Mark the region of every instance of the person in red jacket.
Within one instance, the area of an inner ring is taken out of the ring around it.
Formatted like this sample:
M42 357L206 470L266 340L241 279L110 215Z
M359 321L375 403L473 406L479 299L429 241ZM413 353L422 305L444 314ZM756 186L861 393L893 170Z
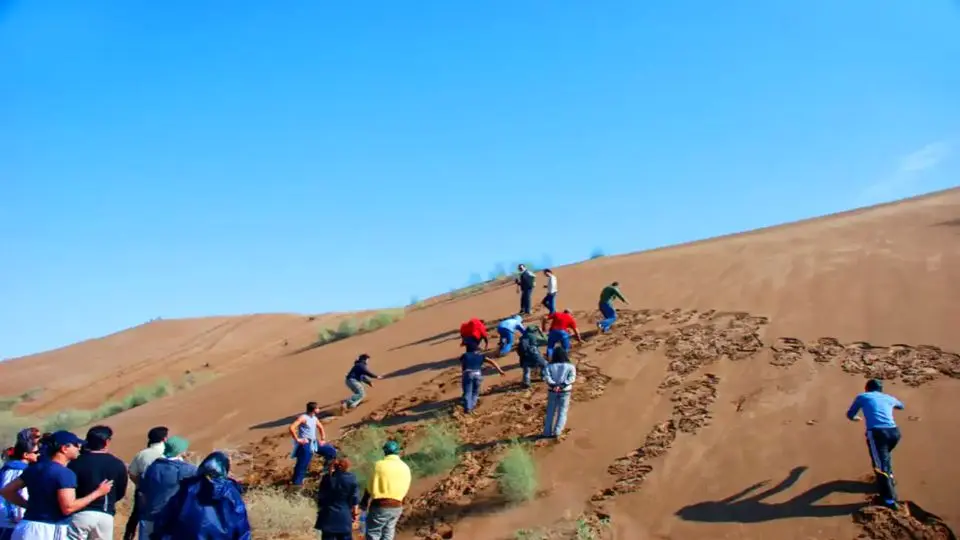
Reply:
M485 322L481 319L473 318L462 324L460 328L460 333L462 340L461 345L465 347L467 352L474 352L479 350L481 340L485 349L489 346L487 329Z
M565 351L569 351L570 347L570 343L569 332L572 331L579 343L583 342L582 338L577 328L576 321L569 310L566 309L561 312L546 315L543 319L542 324L542 329L546 331L546 323L550 321L549 333L547 335L547 356L548 360L552 358L554 346L559 343Z

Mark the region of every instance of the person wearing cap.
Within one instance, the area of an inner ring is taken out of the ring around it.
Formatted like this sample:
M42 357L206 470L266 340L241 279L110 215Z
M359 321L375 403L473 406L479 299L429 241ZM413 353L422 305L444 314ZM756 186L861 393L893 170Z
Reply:
M549 331L547 335L547 360L549 360L552 356L555 345L560 344L564 350L569 351L570 347L570 340L568 332L572 331L579 343L583 342L582 338L577 328L576 322L569 309L565 309L563 312L546 315L542 322L542 327L546 330L546 322L550 322Z
M552 270L548 268L543 271L544 274L547 278L547 283L544 287L547 289L547 293L541 303L548 311L550 315L556 312L557 279Z
M136 454L129 467L128 471L130 479L135 485L139 484L140 479L147 468L157 459L163 456L165 447L164 443L170 434L166 426L156 426L149 430L147 436L147 447ZM124 540L134 540L140 520L141 497L138 488L134 495L134 504L125 527Z
M115 508L116 502L124 498L127 490L127 468L123 461L110 453L109 448L113 433L109 426L98 425L90 428L87 433L83 450L78 458L68 465L69 469L74 472L77 478L76 495L82 497L95 491L102 481L109 480L113 482L112 490L102 497L94 500L83 510L71 515L68 537L71 540L113 540Z
M894 418L894 409L903 410L904 406L900 400L883 392L882 382L877 379L871 379L866 383L864 392L857 395L847 412L847 419L858 422L861 418L856 414L862 410L866 429L866 441L875 475L876 486L880 497L886 506L897 509L897 497L893 472L891 453L900 441L901 435Z
M9 460L0 469L0 489L19 478L29 465L37 462L39 448L32 438L26 439L18 439ZM24 508L13 504L0 497L0 540L10 540L16 525L23 519ZM29 496L28 490L24 487L19 491L19 495L26 501Z
M196 475L197 467L183 459L189 447L189 442L182 437L174 436L169 438L165 441L163 455L152 463L144 473L139 485L142 501L140 517L140 540L150 540L150 536L154 529L154 523L166 504L177 492L182 480Z
M603 319L597 323L598 328L601 333L607 332L617 319L617 315L616 310L613 306L613 301L617 299L629 305L629 303L619 290L619 283L615 281L602 289L598 305L602 315Z
M84 441L71 432L58 431L51 434L47 442L49 458L29 466L19 477L0 489L0 496L12 504L26 508L23 518L14 529L12 540L59 540L65 537L68 529L69 516L85 508L92 502L110 493L113 487L113 481L105 480L91 493L83 497L76 497L77 478L75 473L68 468L69 463L79 457ZM24 499L18 492L26 486L30 499Z
M502 357L509 353L512 348L514 340L514 333L523 333L523 316L519 313L501 321L497 327L497 331L499 336L499 350L498 355Z
M365 397L364 384L372 387L371 379L382 379L382 376L377 376L368 369L368 361L370 357L368 354L361 354L354 363L345 378L345 384L353 393L350 398L342 402L341 407L341 413L345 413L349 409L356 408Z
M489 347L489 340L485 321L478 318L472 318L460 325L461 346L465 347L466 352L474 352L480 349L480 343L483 342L485 349Z
M401 460L399 455L401 450L399 443L390 439L383 445L384 458L376 462L360 504L361 509L367 508L365 540L392 540L395 536L396 527L403 510L403 502L409 490L412 478L409 466Z

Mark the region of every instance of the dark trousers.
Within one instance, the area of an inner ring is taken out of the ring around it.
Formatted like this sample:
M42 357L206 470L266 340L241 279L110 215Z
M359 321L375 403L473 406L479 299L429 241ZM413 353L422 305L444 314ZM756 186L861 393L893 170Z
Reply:
M314 454L311 443L305 444L298 444L295 451L296 462L294 468L292 484L296 486L302 485L307 473Z
M544 298L541 304L548 309L550 314L554 314L556 311L556 293L548 293Z
M137 530L140 519L140 501L142 496L138 488L134 494L134 503L130 515L126 524L124 534L123 536L124 540L134 540L137 536Z
M867 430L866 435L867 444L875 474L876 487L881 498L887 502L892 502L897 500L894 477L892 469L892 460L891 453L900 441L901 435L898 428L876 428Z
M531 309L532 289L521 289L520 313L524 314L528 314L532 313Z

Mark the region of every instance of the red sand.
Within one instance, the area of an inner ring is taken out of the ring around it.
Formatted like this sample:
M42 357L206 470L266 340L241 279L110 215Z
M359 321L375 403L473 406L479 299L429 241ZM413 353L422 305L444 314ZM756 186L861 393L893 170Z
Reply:
M863 506L870 467L861 425L846 421L843 413L869 373L888 377L887 388L908 406L899 416L903 439L893 456L900 495L916 504L914 516L931 511L956 530L960 525L960 462L953 458L960 440L955 412L960 403L960 331L960 188L889 205L655 251L602 259L556 269L561 287L557 305L575 310L583 327L591 328L600 287L616 279L632 303L611 335L590 337L575 353L582 371L564 442L537 446L543 492L535 502L504 509L493 497L490 474L498 450L493 441L536 433L542 420L543 388L528 392L516 388L520 370L509 370L507 378L487 377L481 403L477 417L459 420L466 440L482 444L446 477L416 484L401 537L509 538L520 528L548 527L559 534L575 516L611 517L610 535L625 539L821 538L948 538L902 516ZM368 352L375 373L402 372L377 383L360 409L326 425L330 435L367 415L412 430L434 403L457 396L457 339L442 337L472 315L492 320L510 314L519 304L513 287L502 287L483 294L437 303L385 329L293 355L286 353L309 344L321 323L289 315L156 322L105 338L0 365L0 394L16 394L37 377L54 377L31 411L95 405L133 385L209 363L223 374L197 388L112 417L118 454L128 459L141 445L146 429L161 422L190 438L198 450L221 447L256 449L257 459L244 465L263 482L290 473L283 427L309 398L332 405L347 395L342 376L357 353ZM62 368L71 375L59 378L51 374Z

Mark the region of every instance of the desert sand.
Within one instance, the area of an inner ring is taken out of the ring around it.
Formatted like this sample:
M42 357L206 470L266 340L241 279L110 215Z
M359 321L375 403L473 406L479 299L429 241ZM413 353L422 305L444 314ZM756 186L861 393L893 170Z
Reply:
M927 527L867 505L871 470L861 424L848 422L843 415L867 376L883 376L888 390L907 405L897 418L904 436L893 457L901 497L912 502L915 517L932 512L955 531L960 527L960 461L953 459L960 437L955 411L960 405L960 188L909 200L731 236L556 268L560 286L557 306L573 310L588 339L571 353L580 370L564 441L535 444L543 491L535 501L512 508L497 503L490 476L499 448L511 438L535 435L542 428L544 389L522 390L515 355L503 360L507 377L487 376L477 415L465 418L452 411L470 448L459 465L445 476L417 482L407 508L399 538L512 538L517 529L544 527L560 532L574 515L610 519L612 537L627 539L756 539L949 538L944 525ZM519 301L513 286L499 286L473 296L436 301L381 330L307 350L323 318L278 315L154 322L111 336L0 365L0 394L15 394L42 377L44 393L20 412L47 412L68 407L93 406L137 384L210 365L219 375L194 389L112 416L108 422L117 432L114 451L128 459L141 447L147 429L161 423L190 438L197 449L230 448L250 457L238 463L249 479L264 483L286 480L292 466L284 427L311 398L332 409L348 394L342 379L356 354L367 352L373 372L383 375L359 409L325 423L332 439L369 420L410 431L432 414L452 409L459 392L457 326L472 315L494 321L515 312ZM616 279L630 302L611 334L595 335L596 302L601 288Z

